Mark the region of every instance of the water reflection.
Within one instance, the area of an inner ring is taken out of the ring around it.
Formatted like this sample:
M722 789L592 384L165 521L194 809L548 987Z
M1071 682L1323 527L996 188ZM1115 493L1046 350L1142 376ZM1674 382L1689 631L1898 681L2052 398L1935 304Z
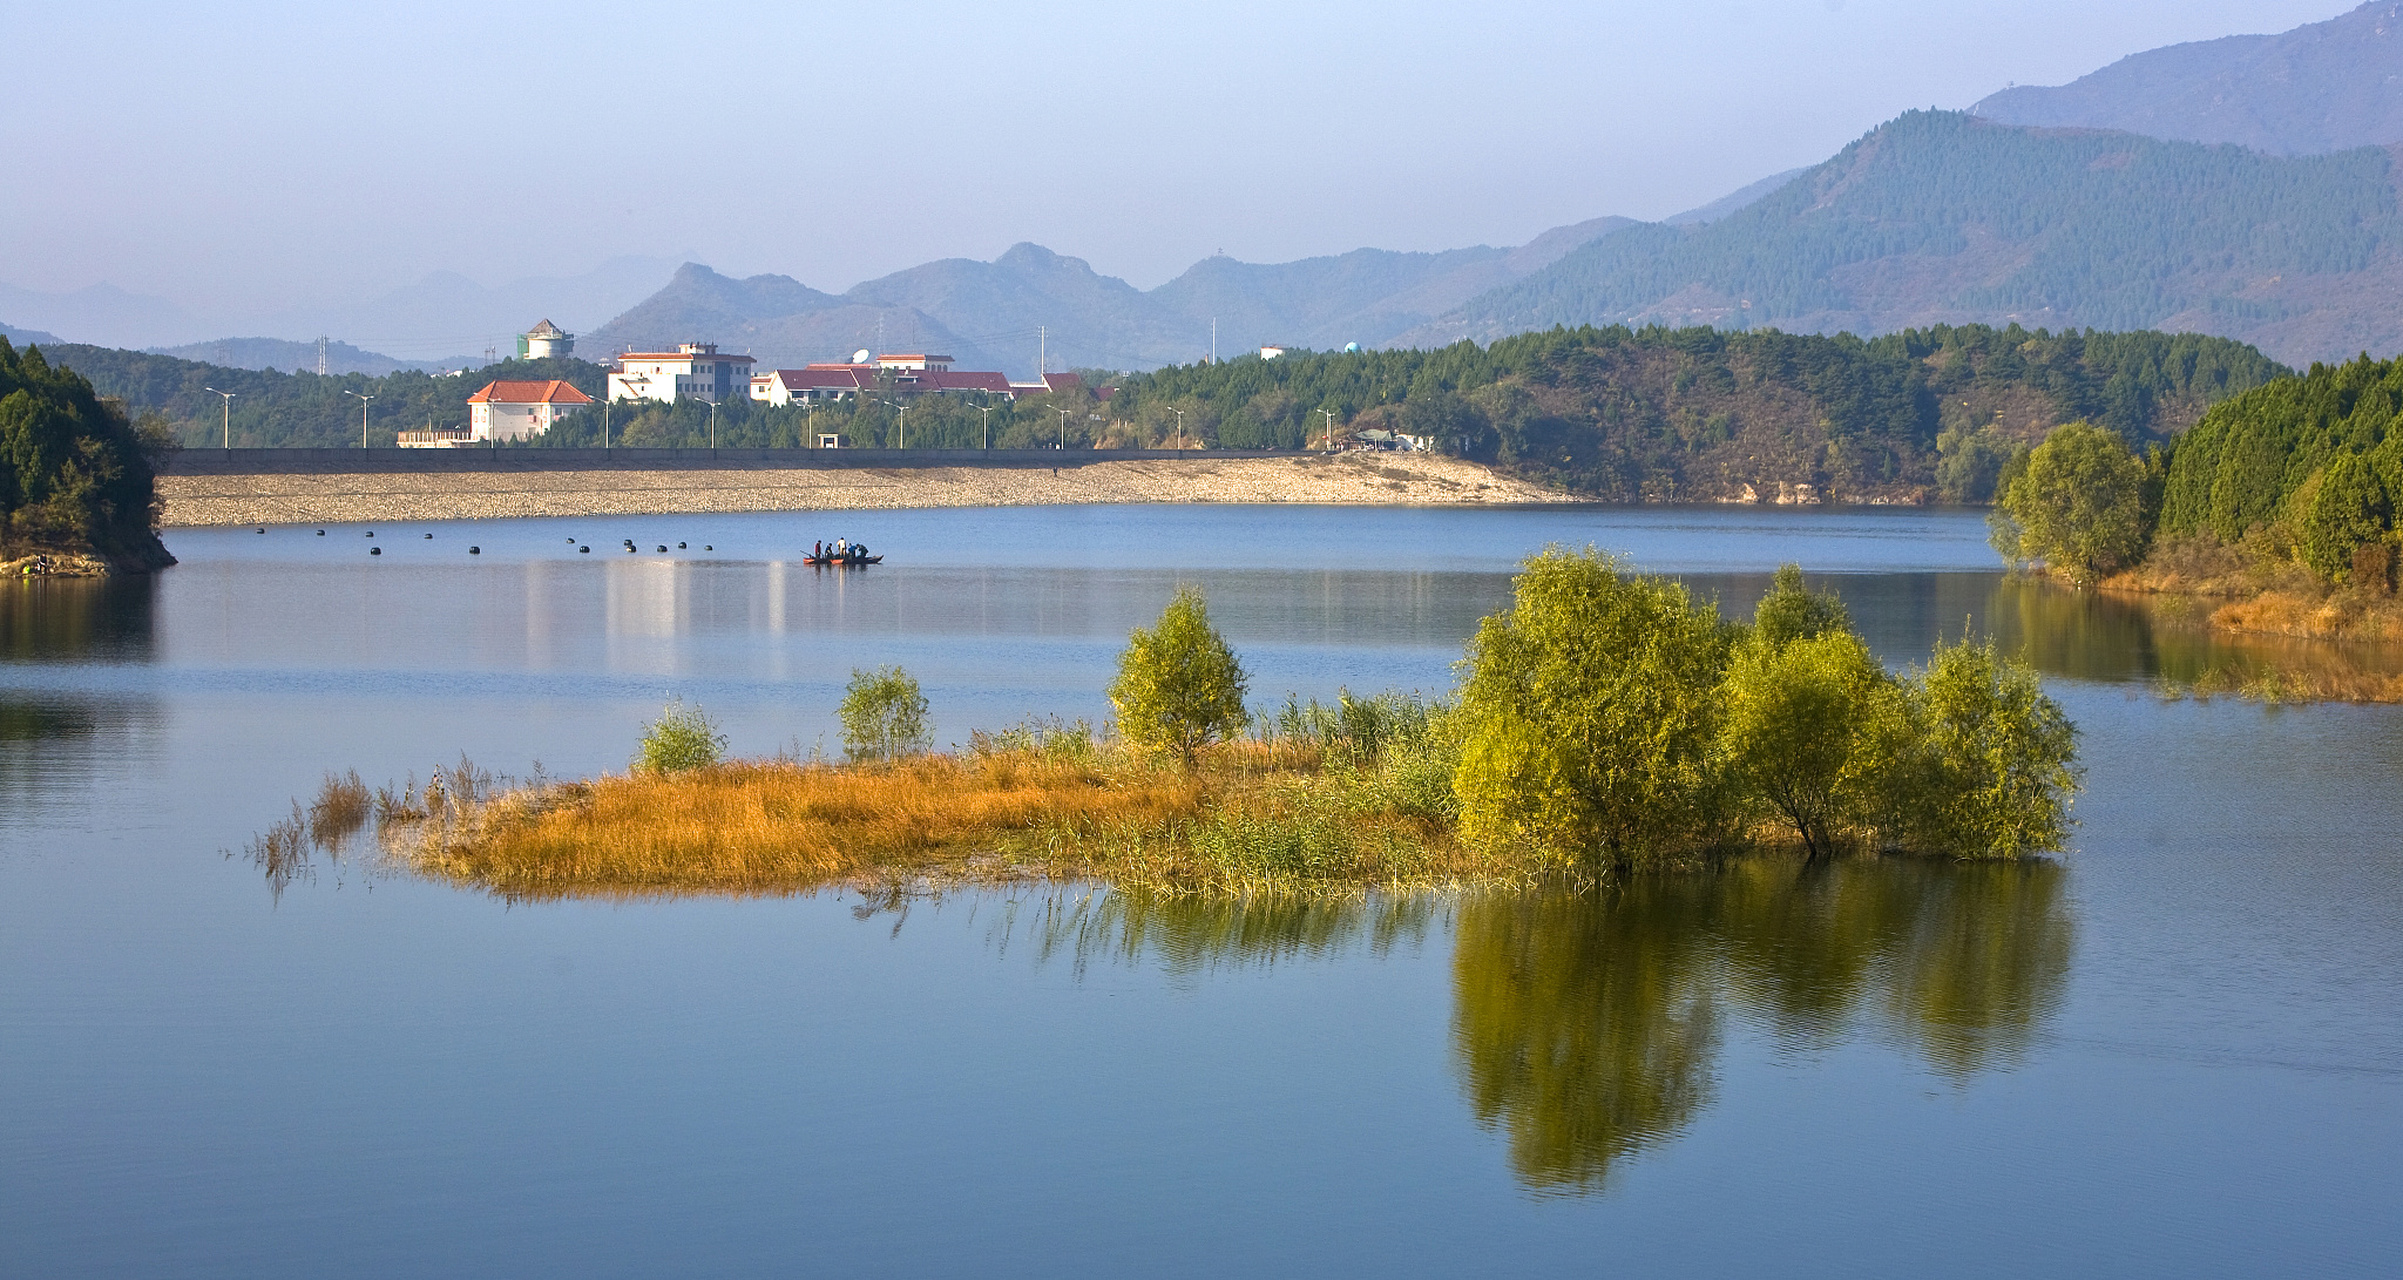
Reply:
M158 578L146 576L96 579L52 579L0 583L0 661L37 662L143 661L152 658Z
M1764 859L1710 874L1637 879L1591 892L1474 898L1461 906L1455 957L1454 1045L1463 1087L1480 1122L1507 1134L1515 1174L1532 1191L1576 1193L1602 1190L1615 1163L1679 1133L1711 1100L1723 1019L1732 1011L1753 1018L1790 1049L1830 1046L1862 1030L1876 1030L1914 1049L1931 1066L1958 1081L2023 1053L2058 1003L2069 967L2072 933L2060 866L2043 862L1988 865L1889 860L1816 867Z
M2210 604L2075 591L2044 582L2003 578L1993 590L1989 624L2003 644L2046 674L2089 680L2151 682L2174 690L2287 692L2287 696L2357 696L2378 691L2403 669L2403 647L2232 634L2205 626Z
M1218 897L1162 898L1097 890L1072 896L1056 895L1004 902L989 935L998 952L1029 947L1038 965L1066 961L1080 975L1094 962L1125 964L1156 963L1181 986L1221 967L1269 966L1282 961L1326 958L1355 951L1382 957L1398 947L1416 949L1448 912L1442 900L1430 896L1384 897L1354 900L1243 899Z

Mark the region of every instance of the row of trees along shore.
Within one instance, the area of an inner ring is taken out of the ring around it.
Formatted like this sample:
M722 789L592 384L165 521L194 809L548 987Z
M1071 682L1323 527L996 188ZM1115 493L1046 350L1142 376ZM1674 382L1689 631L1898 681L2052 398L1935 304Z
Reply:
M1296 352L1126 374L1084 370L1087 389L1024 399L871 395L832 405L773 407L736 396L714 412L704 403L618 405L607 415L611 443L651 447L725 447L806 448L820 433L841 433L860 446L965 448L1209 446L1234 449L1294 449L1324 440L1330 416L1337 436L1374 428L1431 438L1438 448L1582 495L1611 500L1701 500L1807 484L1834 500L1988 501L2007 458L2057 423L2086 418L2139 442L2163 439L2194 423L2210 404L2288 372L2244 343L2190 334L2050 332L1971 325L1912 330L1876 338L1628 327L1561 329L1427 351ZM157 410L186 446L215 446L226 434L226 403L206 389L234 392L229 424L236 447L358 445L365 394L368 443L389 447L401 429L463 424L467 396L490 379L560 379L597 398L605 391L605 367L577 359L508 361L451 378L405 371L380 378L231 370L170 357L89 347L58 347L53 354L138 411ZM588 447L601 443L602 414L578 413L526 447Z
M1366 885L1525 884L1551 875L1606 876L1788 848L1818 861L1849 853L1905 852L1956 858L2014 858L2059 848L2079 779L2075 729L2026 667L1968 640L1938 646L1925 670L1888 672L1852 628L1843 605L1786 567L1749 622L1731 621L1672 581L1634 575L1602 553L1551 549L1524 564L1511 608L1485 620L1468 648L1457 693L1432 703L1403 693L1247 710L1248 677L1194 590L1179 592L1155 626L1134 632L1110 689L1116 732L1051 719L973 736L967 750L932 751L926 698L902 670L857 671L841 709L846 759L722 760L726 740L697 708L674 707L648 730L632 770L587 781L499 786L467 764L384 794L375 806L387 844L422 872L516 897L675 891L753 893L891 876L1085 879L1162 892L1352 891ZM302 842L299 818L261 859ZM352 779L349 812L364 815L366 792Z
M0 338L0 563L38 555L95 557L120 571L149 571L174 563L156 535L161 513L155 490L154 461L172 447L164 423L153 414L131 421L122 404L100 397L85 377L48 362L37 348L18 353L5 338Z
M2091 423L2066 424L2007 468L1994 521L1996 546L2011 561L2040 566L2074 581L2221 594L2338 587L2373 596L2392 592L2402 531L2397 526L2397 495L2403 495L2403 361L2363 358L2253 387L2209 409L2191 431L2139 454L2122 434Z

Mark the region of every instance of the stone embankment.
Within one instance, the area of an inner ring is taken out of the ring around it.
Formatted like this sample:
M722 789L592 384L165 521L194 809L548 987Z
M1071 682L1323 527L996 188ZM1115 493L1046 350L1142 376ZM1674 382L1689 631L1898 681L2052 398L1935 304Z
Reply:
M279 474L233 472L161 475L159 482L168 527L561 516L1127 503L1280 503L1378 505L1497 505L1561 503L1575 500L1464 460L1417 454L1347 453L1321 457L1193 458L1067 463L1059 466L763 467L644 469L513 469L488 471Z

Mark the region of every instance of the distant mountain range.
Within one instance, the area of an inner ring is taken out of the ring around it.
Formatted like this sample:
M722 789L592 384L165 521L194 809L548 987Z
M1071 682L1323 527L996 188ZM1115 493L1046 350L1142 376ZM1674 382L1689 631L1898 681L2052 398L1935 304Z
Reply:
M316 372L320 364L318 344L269 338L230 338L170 347L150 348L151 352L223 367L263 371ZM376 352L363 350L347 342L327 341L323 352L326 373L337 375L357 372L377 377L405 369L433 372L482 365L484 359L464 355L447 361L404 361Z
M1970 109L1975 116L2015 125L2111 129L2171 140L2235 144L2276 155L2306 155L2403 141L2403 2L2377 0L2339 17L2275 35L2248 35L2170 46L2133 55L2062 87L2012 87L1983 99Z
M1483 292L1541 269L1582 245L1635 223L1625 218L1602 218L1550 231L1523 246L1412 253L1368 249L1270 266L1214 256L1149 292L1037 245L1017 244L992 262L954 258L925 264L830 295L778 274L735 280L688 262L659 293L579 340L578 353L597 360L617 351L707 339L779 367L846 358L854 349L909 350L938 348L968 365L1031 374L1042 352L1053 367L1149 368L1205 358L1214 346L1225 356L1270 343L1303 347L1378 346Z

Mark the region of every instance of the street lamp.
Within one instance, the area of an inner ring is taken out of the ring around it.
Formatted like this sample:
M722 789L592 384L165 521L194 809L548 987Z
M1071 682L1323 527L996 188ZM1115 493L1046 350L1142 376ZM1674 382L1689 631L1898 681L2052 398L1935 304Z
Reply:
M1060 414L1060 434L1058 448L1064 452L1064 429L1069 410L1063 408L1056 411Z
M906 450L906 420L907 404L886 400L881 400L878 402L896 408L899 414L899 436L898 447Z
M709 423L710 450L714 453L717 447L716 422L718 406L714 399L707 401L710 410Z
M1170 408L1169 411L1177 417L1177 438L1176 447L1181 452L1182 430L1182 419L1185 415L1185 411L1175 408Z
M206 391L219 395L224 398L223 413L224 448L230 450L230 400L240 393L232 393L220 391L212 387L203 387Z
M345 390L343 393L362 400L362 450L368 449L368 428L369 402L376 397L371 395Z
M1325 442L1325 451L1332 454L1332 432L1334 421L1334 415L1329 411L1323 409L1316 411L1327 419Z
M978 406L984 417L984 450L990 452L990 414L993 410L989 404Z

